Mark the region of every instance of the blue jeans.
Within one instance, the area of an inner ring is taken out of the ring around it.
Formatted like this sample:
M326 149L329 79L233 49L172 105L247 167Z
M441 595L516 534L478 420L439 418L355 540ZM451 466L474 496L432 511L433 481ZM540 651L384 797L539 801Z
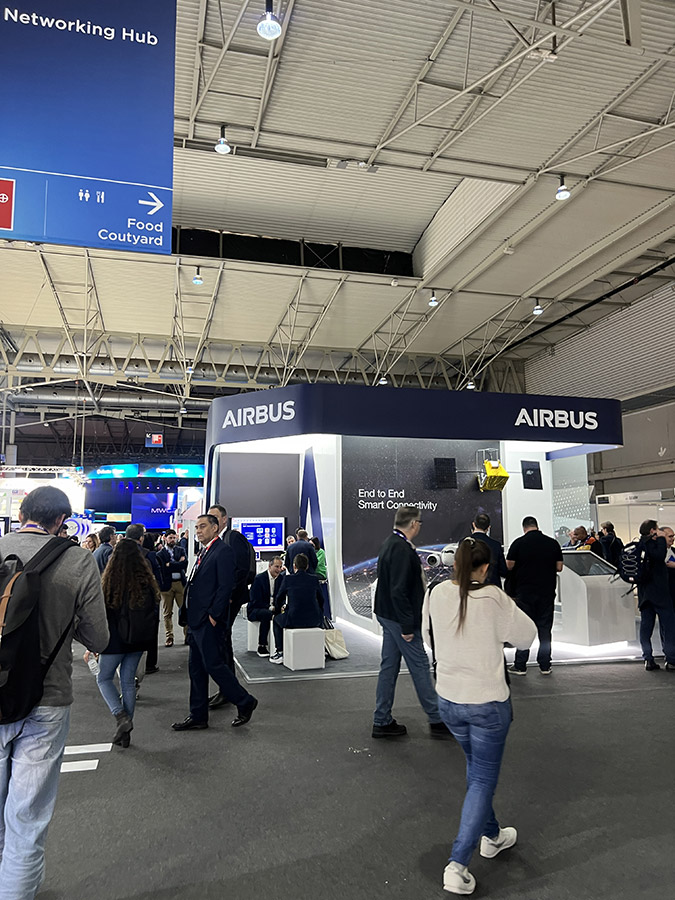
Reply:
M422 639L420 630L415 631L411 643L403 640L400 623L377 616L377 620L383 628L383 638L381 662L376 692L376 706L374 717L374 726L386 726L392 722L392 712L397 678L400 670L401 659L404 659L409 670L419 700L431 723L435 724L441 721L438 705L439 699L431 680L429 661Z
M99 673L97 677L97 683L101 694L112 714L116 715L124 711L133 719L136 698L135 681L136 671L142 655L141 651L132 653L100 654L99 659ZM114 675L119 666L120 695L114 683Z
M0 900L33 900L44 878L44 850L47 831L55 806L61 763L70 721L70 707L36 706L26 718L15 723L0 726Z
M482 835L493 839L498 836L500 827L493 810L492 801L497 784L505 743L512 717L511 700L478 704L458 704L439 697L439 708L442 719L463 749L467 762L467 791L462 809L459 831L453 844L450 860L467 866Z

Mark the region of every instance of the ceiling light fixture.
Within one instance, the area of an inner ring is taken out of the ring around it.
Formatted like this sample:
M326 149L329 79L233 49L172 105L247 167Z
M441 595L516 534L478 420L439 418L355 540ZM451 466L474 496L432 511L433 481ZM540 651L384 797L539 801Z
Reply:
M225 135L225 125L221 125L220 133L220 137L218 141L214 147L215 152L221 155L226 155L232 153L232 147L228 142Z
M278 18L273 14L273 0L266 0L266 10L264 15L258 23L256 29L259 36L266 40L271 41L278 39L282 33L282 28Z
M179 413L182 414L186 414L187 412L187 408L183 405L182 405L179 410Z
M473 380L469 380L466 386L466 389L472 391L476 389L476 386Z
M193 284L198 286L203 284L203 278L201 274L200 267L198 266L192 280Z
M565 200L569 198L571 194L570 190L565 183L565 176L561 174L560 179L560 183L555 196L555 200Z
M398 279L394 277L391 281L391 287L398 287L399 283Z
M437 298L435 291L432 290L432 293L428 303L429 307L433 308L439 305L439 301L440 302Z
M537 301L531 313L535 316L539 316L543 314L544 310L544 308L540 305L541 304Z
M194 372L194 368L191 363L186 366L186 371L188 374L192 374Z
M381 385L387 385L388 383L386 376L382 376L379 380L378 384Z

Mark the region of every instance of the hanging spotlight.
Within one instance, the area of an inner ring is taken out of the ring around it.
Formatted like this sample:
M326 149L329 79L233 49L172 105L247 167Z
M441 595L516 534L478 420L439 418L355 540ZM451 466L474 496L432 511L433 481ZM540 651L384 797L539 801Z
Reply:
M433 308L439 305L439 301L440 302L437 298L435 291L432 290L432 293L428 303L429 307Z
M179 413L182 414L186 414L187 412L187 408L183 405L182 405L179 410Z
M221 125L220 133L220 137L218 141L214 147L214 151L222 155L226 155L231 153L232 149L231 145L228 142L225 135L225 125Z
M257 25L257 33L264 39L270 41L276 40L280 37L282 29L279 20L273 13L273 0L266 0L266 12Z
M531 313L535 316L539 316L543 314L544 310L544 309L540 304L538 300Z
M387 385L388 383L386 376L382 376L379 381L378 384L381 385Z
M203 285L203 278L200 271L200 267L198 266L194 275L192 281L194 285Z
M473 380L469 380L466 386L466 389L472 391L476 389L476 386Z
M192 374L194 371L194 367L192 366L193 365L188 363L186 367L186 371L188 374Z
M555 199L558 200L565 200L569 198L571 194L570 190L565 183L565 176L561 174L560 179L560 184L556 192Z

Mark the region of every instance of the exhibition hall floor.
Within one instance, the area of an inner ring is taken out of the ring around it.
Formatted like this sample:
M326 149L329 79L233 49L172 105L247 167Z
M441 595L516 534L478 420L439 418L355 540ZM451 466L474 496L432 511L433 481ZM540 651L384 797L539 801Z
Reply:
M446 896L441 887L442 873L457 823L464 790L464 760L456 744L431 740L407 674L400 678L395 715L409 727L409 736L398 742L372 741L370 731L375 683L374 677L253 685L261 704L247 727L232 729L230 707L213 713L209 730L176 734L169 725L187 713L187 647L160 650L160 672L144 679L131 748L77 753L66 758L72 762L93 760L96 770L64 772L47 847L47 877L40 900L66 900L93 895L99 900L256 900L264 896L282 900L419 900ZM639 664L558 667L549 679L532 670L513 685L515 716L495 805L502 822L518 826L519 845L492 861L475 856L472 869L479 882L475 896L514 900L657 900L667 895L673 878L672 848L675 836L670 793L675 675L645 672ZM74 704L69 746L108 743L113 725L88 669L76 655Z

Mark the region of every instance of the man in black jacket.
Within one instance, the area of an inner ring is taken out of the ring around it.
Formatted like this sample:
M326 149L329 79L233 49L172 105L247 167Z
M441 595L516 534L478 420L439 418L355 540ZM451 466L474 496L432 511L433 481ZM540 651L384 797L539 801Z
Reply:
M177 533L172 528L165 533L165 546L157 552L156 558L160 568L162 580L160 585L161 591L165 632L165 646L170 647L174 645L173 622L173 608L174 602L179 609L183 605L184 597L184 589L186 582L187 554L184 548L178 544Z
M485 513L479 513L472 524L472 537L483 542L489 547L491 556L491 561L485 583L495 585L502 589L502 579L508 575L508 571L505 559L502 545L488 534L491 522L489 515Z
M675 673L675 614L670 596L666 559L668 550L665 536L654 520L645 520L640 527L639 551L642 558L642 567L645 573L645 577L642 583L638 585L638 606L641 616L640 639L646 671L658 670L660 666L654 661L651 639L657 615L660 624L667 671Z
M250 600L247 607L247 617L250 622L260 622L258 646L257 653L259 657L269 657L268 641L270 625L276 605L276 600L282 581L283 560L278 556L274 556L269 562L267 571L258 574L254 580L250 592Z
M421 563L412 542L419 533L421 526L418 507L402 506L396 512L393 532L383 545L378 558L375 600L375 613L383 631L382 655L376 695L376 706L372 734L372 738L399 737L407 733L406 727L393 719L392 713L396 684L402 657L407 664L420 702L429 719L431 737L450 738L450 733L442 721L438 709L438 698L431 679L429 662L421 634L422 607L425 588Z
M287 548L284 561L287 571L291 574L294 570L294 559L300 554L304 554L308 560L308 570L309 574L316 574L317 560L316 551L313 545L309 541L309 537L307 531L303 529L298 529L296 533L296 540Z
M196 533L202 547L187 584L185 602L180 612L179 623L188 626L190 692L190 714L181 722L174 723L172 727L177 731L208 728L209 699L208 694L209 675L216 682L223 697L237 706L238 714L231 724L236 727L247 723L258 704L256 699L239 684L233 670L222 659L222 632L227 629L230 599L234 583L234 558L232 550L218 538L219 522L214 516L207 515L197 518Z

